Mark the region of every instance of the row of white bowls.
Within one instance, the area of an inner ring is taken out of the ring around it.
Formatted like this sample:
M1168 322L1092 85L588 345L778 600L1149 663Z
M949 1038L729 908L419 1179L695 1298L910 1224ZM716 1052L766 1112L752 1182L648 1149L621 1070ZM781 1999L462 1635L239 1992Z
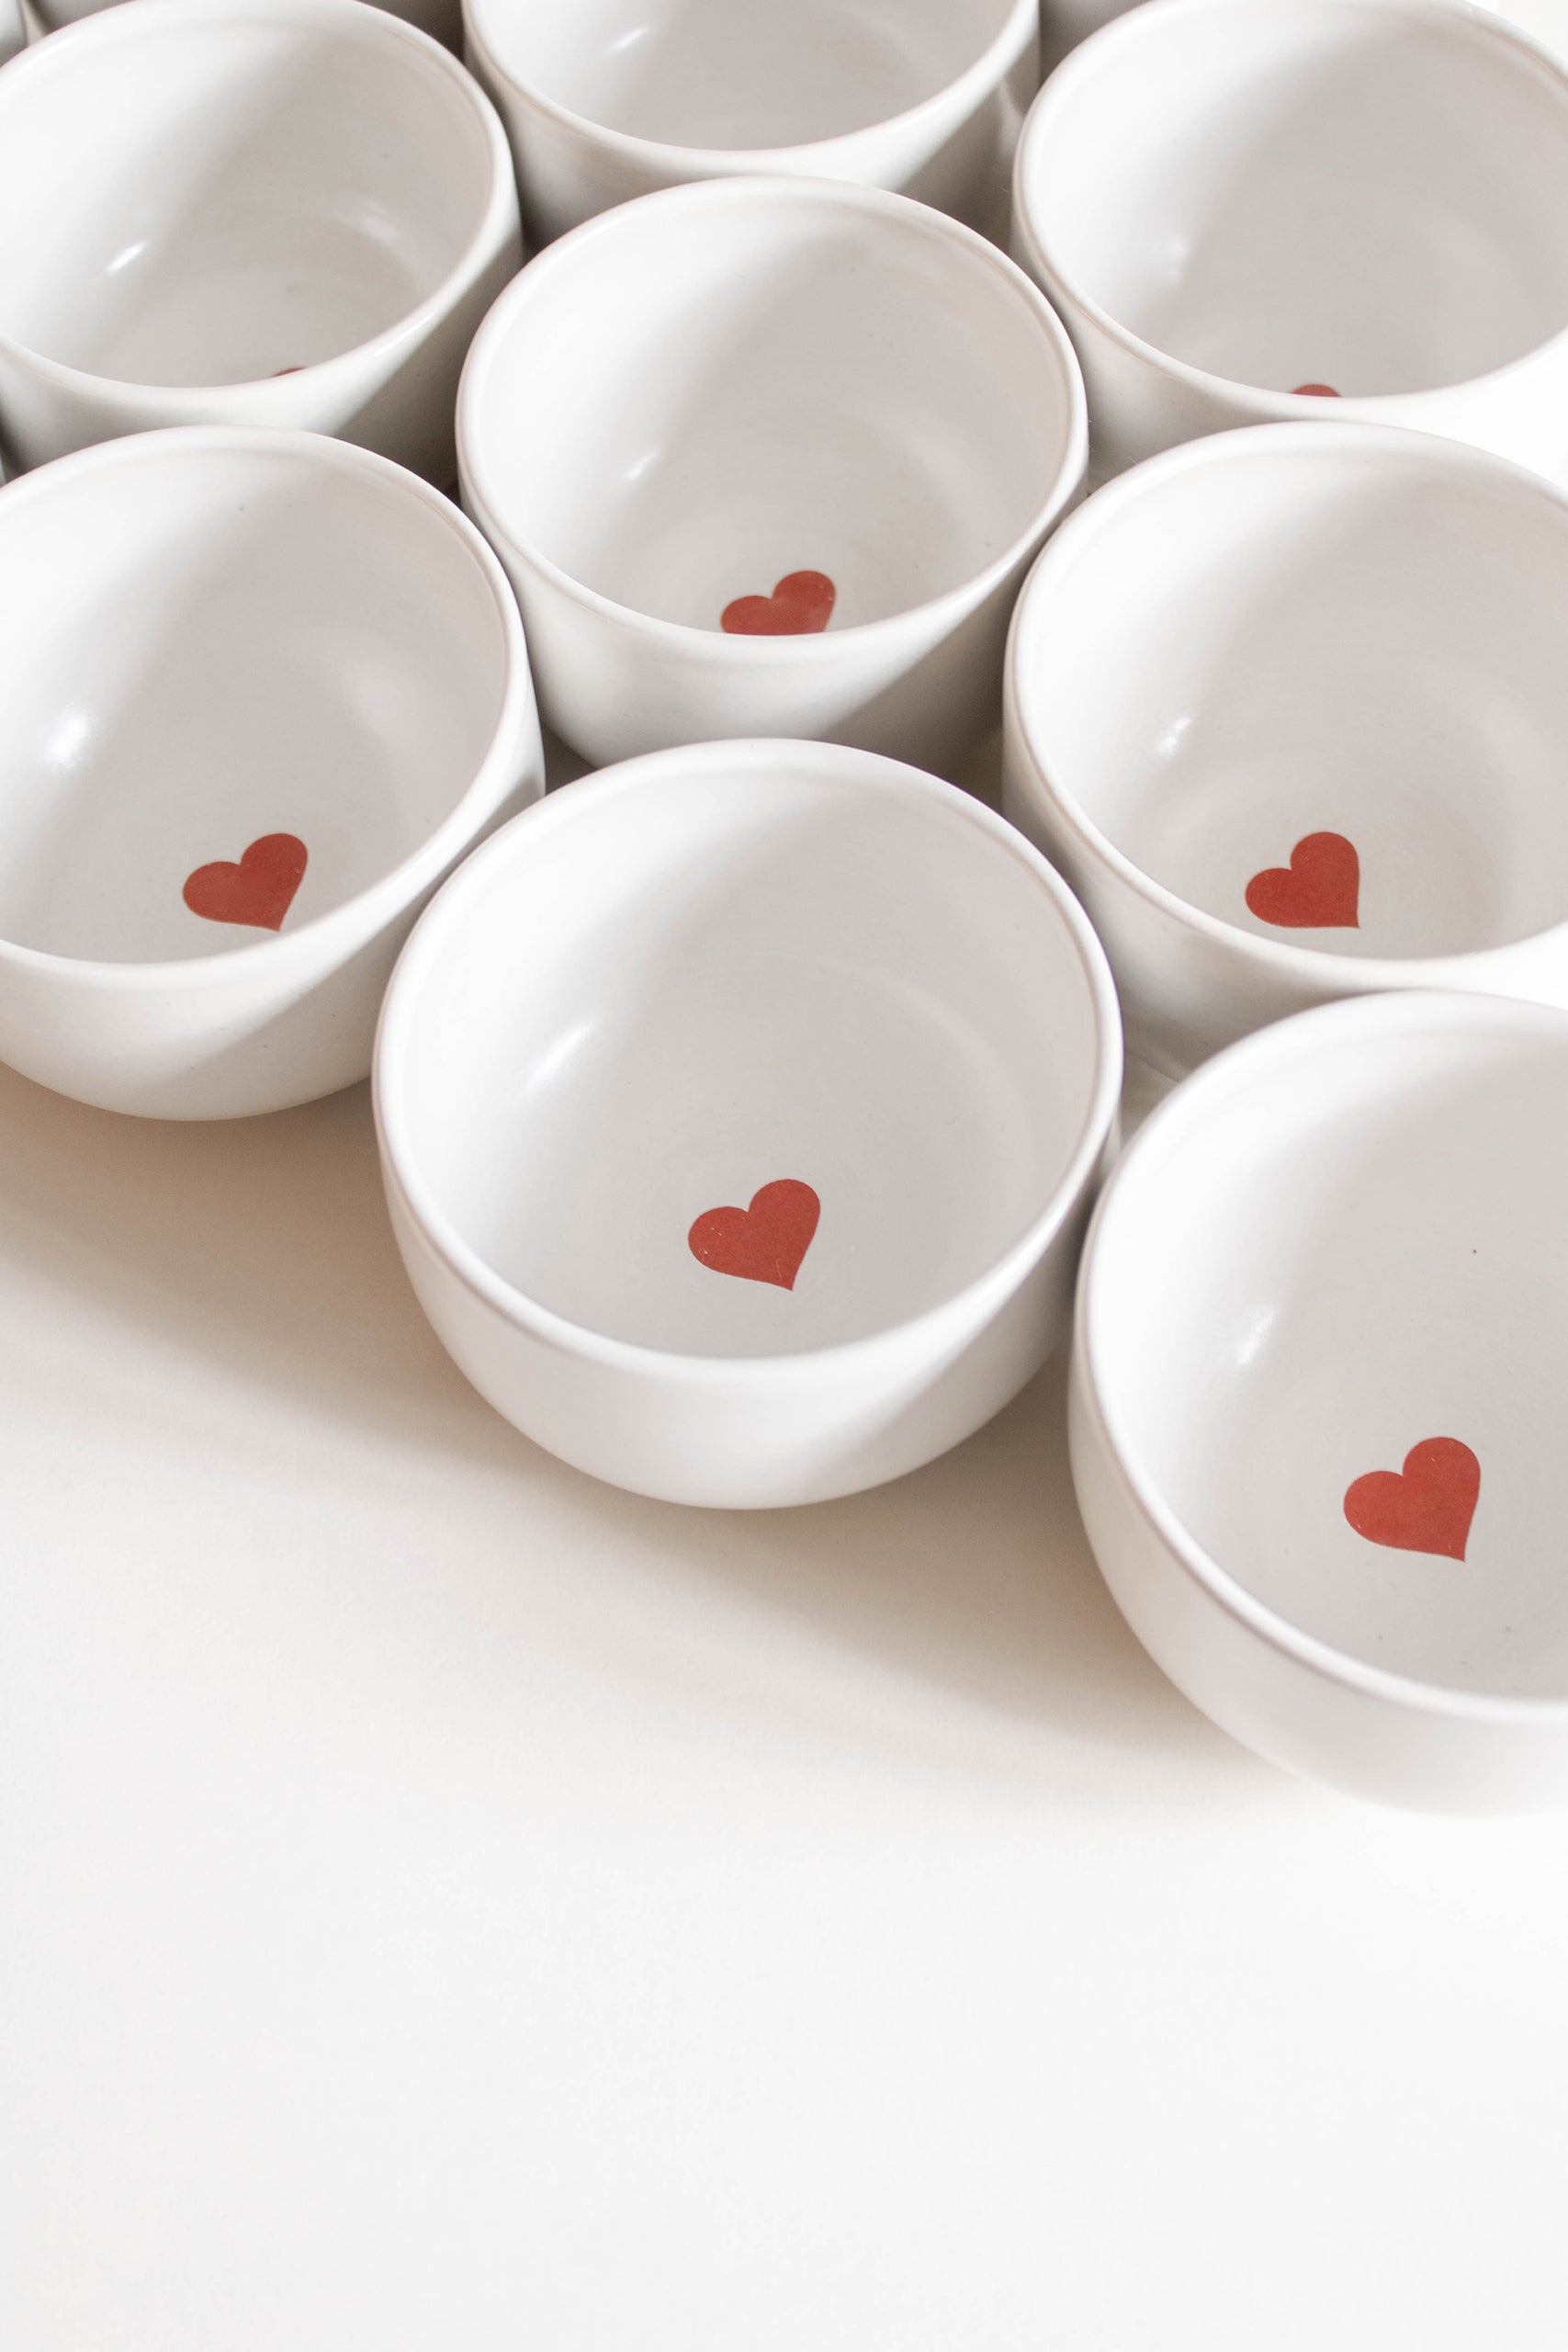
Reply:
M1562 1798L1568 1762L1548 1418L1563 1394L1557 1161L1568 1076L1560 638L1568 500L1495 457L1335 413L1191 443L1125 475L1050 539L1016 608L1007 672L1007 823L921 767L953 764L998 705L1004 634L1020 580L1085 474L1085 405L1074 350L1034 286L971 232L895 196L765 179L675 190L591 221L507 288L474 345L458 409L464 492L485 537L426 481L348 441L220 423L106 440L36 469L1 496L0 1055L83 1100L161 1116L230 1115L307 1100L365 1073L378 1007L378 1111L393 1225L429 1316L475 1384L528 1433L592 1473L674 1500L761 1506L841 1494L930 1461L1014 1396L1058 1336L1116 1116L1122 1035L1102 935L1142 1053L1174 1076L1235 1038L1149 1123L1106 1193L1080 1283L1072 1442L1084 1516L1112 1589L1156 1657L1218 1719L1282 1762L1407 1802L1488 1806ZM803 636L727 634L717 613L802 566L834 581L840 626ZM550 797L515 587L547 712L590 762L643 753ZM1324 838L1340 843L1338 923L1277 919ZM301 400L355 353L295 361L264 393ZM189 0L134 0L123 17L215 23Z
M351 0L136 0L85 17L10 62L0 80L0 437L23 467L122 432L191 422L305 426L356 440L449 485L456 378L477 324L523 254L645 192L742 174L888 188L1002 236L1011 191L1016 256L1067 324L1088 383L1099 477L1200 434L1320 413L1325 382L1357 418L1437 431L1555 474L1568 468L1568 71L1514 29L1450 0L1151 0L1079 47L1040 90L1034 0L470 0L468 71L416 27ZM664 339L690 329L681 303L714 293L736 315L735 260L697 214L681 217L705 248L671 295Z
M807 1502L900 1474L955 1443L1017 1393L1061 1333L1095 1190L1114 1149L1122 1029L1107 956L1075 897L1024 833L951 784L856 747L766 739L665 750L582 778L543 799L539 739L517 610L495 556L451 503L380 458L317 437L186 428L98 447L0 492L0 580L16 619L0 650L7 736L0 853L0 1053L46 1083L122 1110L209 1116L300 1100L361 1075L382 995L376 1092L388 1193L404 1260L433 1323L474 1383L521 1429L592 1474L672 1499L728 1506ZM1438 443L1347 429L1260 428L1159 460L1093 499L1049 545L1021 604L1010 665L1009 775L1034 815L1094 834L1051 774L1190 804L1218 914L1105 845L1096 879L1171 929L1165 965L1211 957L1230 1025L1258 1029L1176 1089L1112 1178L1084 1265L1074 1392L1074 1459L1090 1536L1119 1600L1157 1658L1220 1720L1281 1761L1386 1795L1450 1805L1556 1800L1566 1759L1551 1423L1564 1392L1561 1166L1568 1111L1568 1014L1482 992L1487 957L1361 958L1354 932L1292 947L1244 912L1240 878L1313 815L1356 831L1370 887L1444 820L1470 827L1452 905L1509 908L1558 876L1527 819L1554 806L1548 602L1568 574L1565 502L1512 469ZM1085 696L1080 561L1201 464L1236 469L1235 498L1213 511L1256 530L1233 605L1172 597L1167 636L1134 639L1135 691ZM1483 1465L1480 1499L1422 1549L1358 1532L1344 1498L1437 1437ZM1299 490L1348 470L1412 564L1349 612L1348 648L1302 623L1358 582L1369 543L1353 497L1292 534L1271 528L1258 471ZM1171 761L1199 690L1269 787L1221 818ZM1271 776L1290 694L1352 739ZM1517 603L1484 535L1489 505L1557 533L1520 561ZM1396 667L1419 605L1450 698L1437 724L1428 678ZM1466 800L1460 764L1425 795L1425 763L1463 721L1479 729ZM1298 991L1358 998L1280 1022L1280 958ZM1090 718L1117 721L1097 766Z

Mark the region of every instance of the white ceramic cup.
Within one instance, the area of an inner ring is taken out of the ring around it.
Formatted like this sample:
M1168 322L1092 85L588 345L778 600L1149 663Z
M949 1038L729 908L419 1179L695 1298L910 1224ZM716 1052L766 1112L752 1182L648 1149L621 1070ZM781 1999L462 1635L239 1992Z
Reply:
M0 436L22 468L125 433L186 423L305 427L373 447L446 487L454 479L453 413L458 373L476 326L522 256L515 191L503 130L483 94L449 52L412 27L357 0L137 0L86 18L17 57L0 81Z
M1088 436L1081 384L1067 338L1038 290L991 244L943 216L893 194L788 179L736 179L674 188L598 218L537 257L499 300L473 345L458 399L458 446L464 502L501 555L521 601L547 723L594 765L689 741L763 735L830 738L947 770L997 723L1007 617L1028 560L1081 485Z
M516 605L491 553L449 500L380 458L317 435L196 426L105 444L33 472L0 494L0 1059L55 1090L113 1110L171 1117L231 1116L304 1102L366 1076L385 980L415 913L444 874L484 832L543 789L539 735Z
M1341 414L1449 435L1561 477L1568 472L1568 70L1496 18L1437 0L1152 0L1086 40L1048 79L1020 140L1015 174L1015 251L1063 314L1082 361L1093 422L1092 476L1098 481L1184 439L1248 424Z
M891 187L934 205L987 232L1006 235L1011 161L1022 117L1038 86L1038 0L465 0L468 58L498 106L512 140L530 241L542 243L608 208L669 186L743 173L783 174Z
M1258 1025L1338 996L1394 987L1460 987L1568 1005L1568 662L1562 621L1568 570L1568 496L1523 470L1436 437L1349 424L1258 427L1184 446L1124 476L1092 497L1049 546L1019 599L1007 664L1003 806L1066 874L1097 925L1117 976L1132 1052L1173 1075Z
M412 24L455 51L461 46L462 29L460 0L375 0L375 4ZM32 8L43 33L51 33L109 6L119 5L121 0L31 0Z
M875 1485L933 1458L999 1410L1040 1364L1064 1326L1083 1227L1119 1097L1121 1037L1111 977L1086 920L1048 865L1000 819L955 787L872 754L818 744L756 741L667 752L565 786L485 846L438 897L411 941L389 988L375 1057L378 1117L391 1217L412 1283L438 1334L479 1392L535 1441L596 1477L671 1500L730 1508L804 1503Z
M1568 1020L1557 1011L1483 999L1416 992L1322 1008L1258 1034L1205 1067L1152 1115L1106 1189L1083 1260L1070 1401L1072 1467L1088 1535L1118 1605L1156 1662L1199 1706L1235 1736L1286 1768L1394 1804L1446 1810L1495 1810L1568 1804L1568 1581L1562 1574L1562 1431L1568 1410Z

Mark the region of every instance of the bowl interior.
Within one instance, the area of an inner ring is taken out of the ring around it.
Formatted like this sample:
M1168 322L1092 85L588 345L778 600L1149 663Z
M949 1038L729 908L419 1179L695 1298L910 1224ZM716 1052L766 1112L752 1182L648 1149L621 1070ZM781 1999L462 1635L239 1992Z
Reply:
M1099 1385L1127 1454L1188 1531L1229 1577L1295 1626L1370 1664L1452 1688L1568 1695L1568 1580L1563 1572L1558 1467L1568 1395L1568 1022L1507 1005L1409 998L1380 1003L1371 1023L1314 1014L1280 1032L1233 1077L1224 1062L1148 1134L1107 1206L1087 1298Z
M478 21L499 63L523 85L595 124L644 140L700 148L747 150L816 142L887 120L934 96L963 73L1003 30L1014 0L575 0L570 7L547 0L482 0Z
M438 290L477 233L491 198L492 164L482 121L456 74L440 69L395 27L333 26L288 9L259 7L253 17L118 9L69 36L70 47L28 61L9 92L0 85L0 334L49 358L110 379L174 389L253 381L336 356L395 325Z
M428 921L427 947L381 1099L395 1095L402 1154L453 1229L505 1284L581 1328L652 1348L705 1356L789 1355L874 1335L939 1305L993 1268L1044 1210L1087 1127L1102 1046L1082 953L1038 870L942 790L889 789L881 761L847 773L803 748L722 749L701 764L570 786L461 878Z
M734 183L650 198L598 220L526 271L461 420L467 467L502 534L604 596L645 615L716 631L795 574L826 580L829 629L885 618L965 585L1024 537L1047 501L1070 446L1074 414L1067 367L1048 323L1008 268L932 216L885 211L802 187ZM800 625L824 626L821 604Z
M1568 571L1568 503L1525 478L1416 435L1276 426L1199 447L1194 458L1111 489L1053 548L1021 616L1013 675L1025 731L1047 781L1139 868L1188 903L1254 934L1339 956L1404 958L1461 954L1526 938L1568 920L1568 675L1560 611ZM1097 650L1115 644L1117 692L1106 694Z
M450 520L385 469L326 464L281 438L276 449L171 446L160 436L117 444L116 459L31 477L0 503L0 938L58 956L127 962L210 956L299 927L398 867L449 815L475 778L502 714L509 652L491 581Z
M1467 381L1517 359L1568 326L1568 80L1486 21L1340 0L1216 1L1213 6L1134 15L1064 70L1028 149L1022 201L1043 256L1066 280L1158 350L1223 378L1284 393L1313 385L1356 396L1404 393Z

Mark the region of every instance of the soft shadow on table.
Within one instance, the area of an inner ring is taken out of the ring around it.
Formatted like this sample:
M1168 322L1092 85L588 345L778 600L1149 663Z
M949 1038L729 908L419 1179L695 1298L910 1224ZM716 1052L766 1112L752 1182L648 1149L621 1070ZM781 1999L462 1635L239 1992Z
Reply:
M791 1512L724 1515L722 1538L702 1547L702 1568L769 1598L781 1611L832 1627L836 1638L1020 1723L1043 1715L1077 1739L1196 1757L1214 1753L1218 1737L1157 1673L1124 1625L1094 1566L1075 1506L1066 1464L1065 1346L1014 1403L963 1446L920 1471L873 1493Z
M124 1120L66 1102L0 1069L0 1252L68 1300L212 1368L214 1385L243 1380L287 1395L330 1444L435 1459L517 1494L519 1511L581 1522L581 1582L593 1578L602 1554L632 1552L672 1610L722 1603L819 1645L824 1643L1021 1726L1046 1719L1076 1744L1125 1746L1212 1766L1218 1737L1162 1680L1124 1628L1088 1555L1066 1480L1059 1356L1002 1416L953 1453L888 1488L805 1510L712 1514L653 1503L595 1484L542 1453L502 1421L465 1383L424 1323L400 1265L383 1207L367 1088L275 1117L206 1125ZM526 1640L526 1593L501 1607ZM450 1563L456 1583L483 1572Z

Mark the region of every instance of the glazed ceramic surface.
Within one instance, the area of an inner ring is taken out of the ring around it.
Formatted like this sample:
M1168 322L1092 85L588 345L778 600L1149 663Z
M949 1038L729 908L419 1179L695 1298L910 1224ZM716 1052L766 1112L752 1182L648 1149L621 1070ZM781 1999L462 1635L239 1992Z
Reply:
M1110 977L1087 922L1043 859L998 818L953 786L866 753L814 744L750 742L660 754L565 787L470 859L417 929L389 989L377 1051L377 1109L392 1218L415 1291L457 1362L496 1408L540 1443L597 1476L671 1500L733 1507L806 1502L874 1485L932 1458L991 1417L1044 1358L1065 1318L1081 1231L1118 1097L1121 1036Z
M308 1100L365 1076L385 978L418 907L450 865L487 829L543 789L538 732L516 607L491 554L450 502L384 460L317 436L187 427L81 452L8 487L0 502L0 1056L32 1079L107 1108L175 1117L236 1115Z
M1097 493L1050 546L1021 595L1008 659L1004 807L1067 875L1097 924L1116 972L1133 1049L1172 1074L1265 1022L1339 995L1391 987L1458 986L1568 1004L1568 671L1562 618L1568 571L1568 497L1522 470L1428 436L1349 425L1254 428L1172 450Z
M1150 0L1089 40L1050 76L1019 144L1015 187L1015 250L1063 313L1083 361L1095 431L1091 465L1100 479L1186 438L1251 423L1344 413L1449 435L1560 476L1568 472L1568 71L1515 31L1479 13L1430 0Z
M139 0L89 17L17 59L0 85L0 436L23 467L131 431L197 422L307 427L371 446L446 486L456 475L451 417L460 364L479 318L521 260L516 200L506 141L491 105L450 54L412 28L356 0Z
M465 12L469 60L499 107L513 145L529 236L543 243L611 206L682 182L745 172L784 173L896 188L998 233L1005 233L1010 166L1021 120L1039 85L1037 0L469 0Z
M454 50L460 45L462 29L460 0L377 0L377 5L387 6L388 12L407 20ZM51 32L110 5L118 5L120 0L33 0L34 10L43 32Z
M1288 1767L1396 1804L1477 1811L1568 1803L1568 1620L1557 1472L1568 1392L1568 1017L1545 1008L1423 992L1323 1008L1249 1039L1199 1073L1151 1118L1109 1186L1084 1257L1071 1408L1074 1478L1091 1544L1124 1615L1171 1679L1234 1735Z
M485 322L463 376L457 430L464 500L502 558L523 605L543 707L551 727L594 765L682 742L750 735L832 738L943 769L993 726L1006 625L1023 569L1080 484L1088 439L1081 386L1068 340L1036 288L990 244L944 217L892 194L776 180L733 180L667 191L591 222L531 264Z

